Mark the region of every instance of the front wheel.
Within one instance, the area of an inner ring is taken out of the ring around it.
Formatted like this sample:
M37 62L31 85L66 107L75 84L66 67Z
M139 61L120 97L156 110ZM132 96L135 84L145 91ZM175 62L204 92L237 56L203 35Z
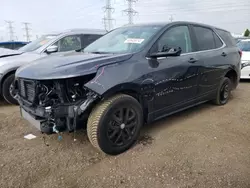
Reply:
M16 99L12 97L11 93L13 88L12 84L14 80L14 74L12 74L8 76L3 82L2 93L3 97L6 101L7 102L11 104L18 105L18 103Z
M217 91L216 97L213 101L214 104L219 105L223 105L227 103L229 99L231 93L231 89L232 85L231 84L231 80L229 78L225 77L221 80L219 87Z
M143 123L143 112L140 103L134 98L128 95L120 94L112 97L102 102L95 107L91 113L88 120L87 127L87 131L88 137L93 146L105 153L112 155L116 155L122 153L130 148L137 140L139 136L140 129Z

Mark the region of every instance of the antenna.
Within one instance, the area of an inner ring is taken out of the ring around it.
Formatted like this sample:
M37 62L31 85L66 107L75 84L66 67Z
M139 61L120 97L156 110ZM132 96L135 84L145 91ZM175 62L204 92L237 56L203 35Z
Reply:
M10 41L13 41L14 39L14 29L12 24L15 22L12 21L5 21L8 25L9 34L10 38Z
M112 19L112 13L114 12L114 8L111 5L111 0L106 0L106 6L102 8L104 8L104 12L105 14L103 19L104 23L105 30L108 31L112 30L113 28L113 23L114 19Z
M25 31L25 33L24 37L26 37L27 42L31 42L30 41L31 36L29 32L31 29L29 27L30 23L26 22L23 22Z
M139 13L133 9L133 3L137 2L139 0L126 0L128 4L128 8L122 11L125 12L128 16L128 22L129 24L133 24L133 17L137 14Z

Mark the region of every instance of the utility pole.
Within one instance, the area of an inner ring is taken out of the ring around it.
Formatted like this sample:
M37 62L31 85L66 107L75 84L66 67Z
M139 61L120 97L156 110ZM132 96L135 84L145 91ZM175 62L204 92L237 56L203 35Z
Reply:
M126 0L128 4L128 8L122 11L125 12L128 16L128 24L133 24L133 18L138 12L133 9L133 3L137 2L139 0Z
M114 12L114 8L111 5L111 0L106 0L106 6L102 8L104 8L104 12L105 14L103 19L104 23L105 30L109 31L113 29L113 23L114 19L112 17L112 13Z
M30 41L31 36L29 32L31 29L29 27L30 23L26 22L23 22L24 26L25 33L24 37L26 37L27 42L31 42Z
M5 21L8 25L9 34L10 40L11 41L15 40L14 39L14 32L13 23L15 22L11 21Z
M171 15L169 19L171 23L173 20L173 16Z

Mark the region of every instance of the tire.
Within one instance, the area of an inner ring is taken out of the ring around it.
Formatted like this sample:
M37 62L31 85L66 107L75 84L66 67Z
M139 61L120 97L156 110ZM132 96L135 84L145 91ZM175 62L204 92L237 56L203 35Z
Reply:
M107 154L112 155L116 155L120 154L124 152L133 146L137 140L139 136L140 130L143 123L143 111L141 106L139 102L134 98L128 95L122 94L118 94L102 102L95 107L90 114L87 124L87 131L88 137L93 146L99 150ZM127 119L123 116L121 112L129 114Z
M7 101L5 102L7 102L11 104L18 105L18 104L17 100L12 97L10 93L10 89L11 85L14 80L14 74L9 75L3 82L2 93L3 98Z
M216 94L216 98L212 101L215 105L225 105L228 101L230 97L232 88L231 81L229 78L225 77L221 80L221 81ZM225 89L226 87L228 91L226 91L227 93L225 94Z

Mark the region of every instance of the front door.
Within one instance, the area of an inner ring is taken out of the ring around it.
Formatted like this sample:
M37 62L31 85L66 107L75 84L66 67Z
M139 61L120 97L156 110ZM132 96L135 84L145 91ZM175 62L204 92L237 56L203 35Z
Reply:
M194 50L190 33L190 28L186 25L180 25L169 28L160 38L156 43L151 50L151 52L157 52L166 51L166 49L174 48L179 47L183 50L180 56L162 58L154 59L156 60L149 59L149 63L157 64L157 66L151 66L155 85L155 94L154 101L155 117L159 117L163 115L171 112L177 110L187 104L195 98L197 94L198 84L198 72L200 67L200 63L196 56L193 52Z

